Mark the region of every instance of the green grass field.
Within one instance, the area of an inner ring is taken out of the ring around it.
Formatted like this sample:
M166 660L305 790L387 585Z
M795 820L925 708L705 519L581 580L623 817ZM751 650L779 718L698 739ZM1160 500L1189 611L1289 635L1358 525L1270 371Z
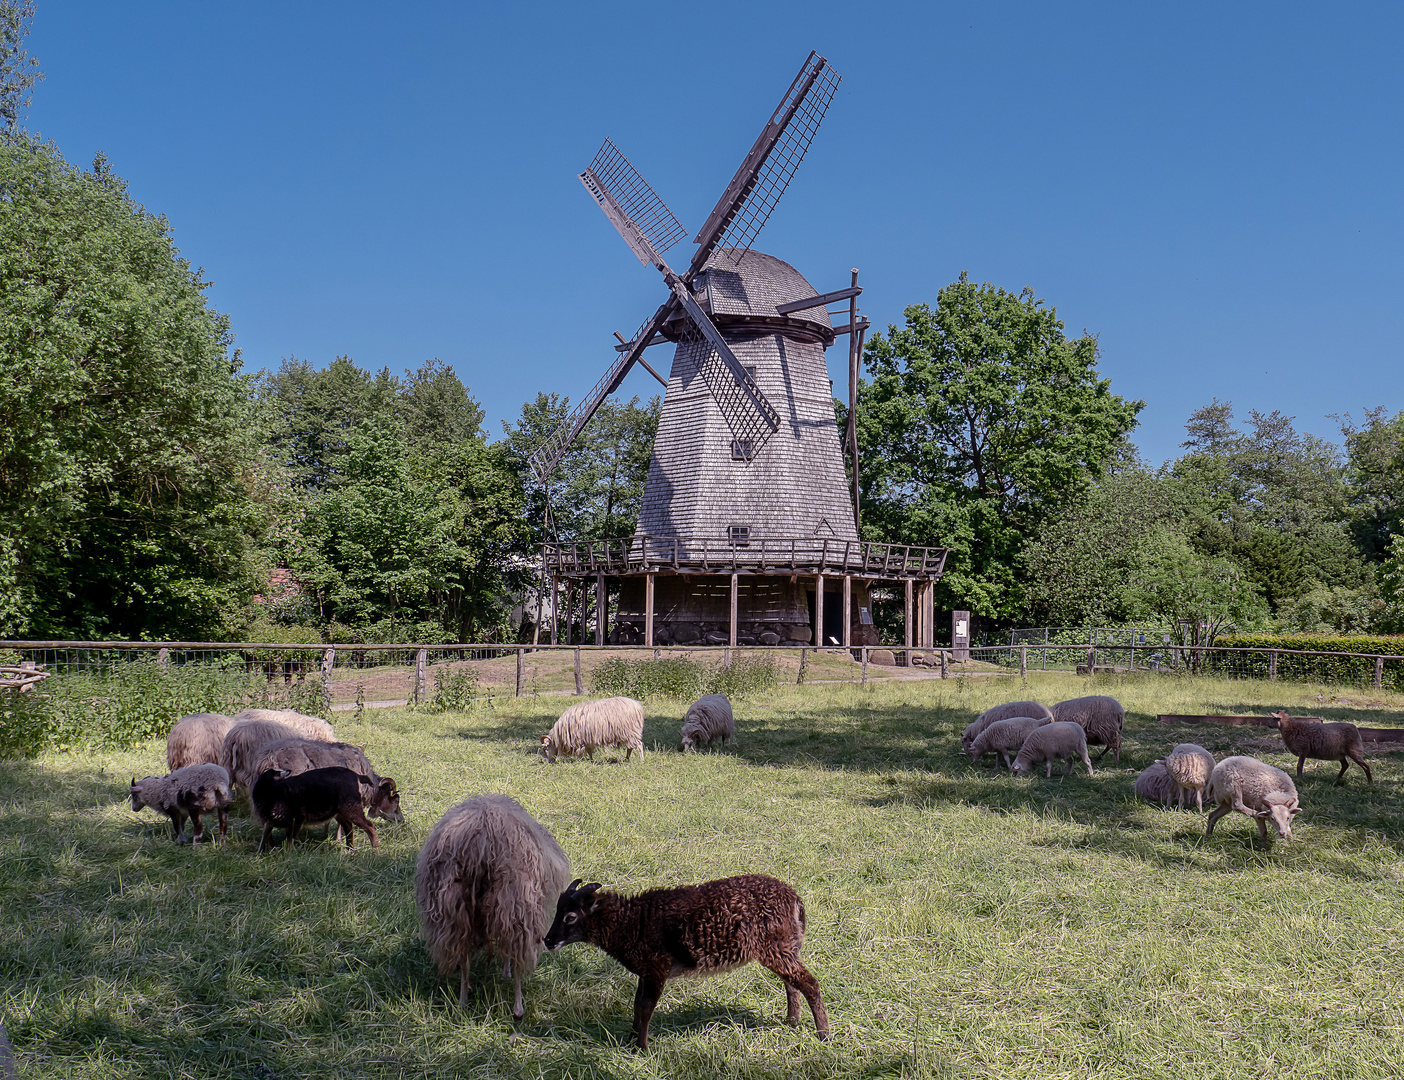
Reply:
M1203 817L1132 802L1133 774L1179 740L1289 765L1275 732L1260 728L1165 727L1155 713L1259 713L1275 707L1378 726L1404 726L1404 698L1288 685L1181 679L1041 675L831 686L790 687L737 707L739 748L684 757L675 751L680 704L650 703L642 765L613 759L545 766L533 746L568 698L503 699L469 716L389 710L336 715L337 730L402 785L406 824L383 828L380 852L317 841L255 857L256 832L242 816L225 848L174 847L164 818L131 812L124 796L129 776L163 771L164 747L0 763L0 1011L26 1078L73 1077L1004 1077L1380 1077L1404 1075L1404 797L1404 761L1372 753L1373 787L1354 769L1334 788L1335 765L1308 764L1294 843L1257 847L1253 822L1232 814L1206 842ZM635 980L606 955L581 944L547 956L526 983L527 1019L512 1023L510 983L482 965L470 1009L456 1008L457 980L434 972L419 937L412 882L417 847L445 807L476 792L509 792L556 833L579 875L623 890L764 871L796 885L809 908L806 961L821 983L835 1034L831 1044L785 1026L782 984L756 965L711 980L670 982L653 1020L649 1055L626 1050ZM1015 696L1054 701L1088 692L1113 693L1128 706L1127 743L1119 767L1107 757L1094 778L1012 780L959 755L958 734L980 708Z

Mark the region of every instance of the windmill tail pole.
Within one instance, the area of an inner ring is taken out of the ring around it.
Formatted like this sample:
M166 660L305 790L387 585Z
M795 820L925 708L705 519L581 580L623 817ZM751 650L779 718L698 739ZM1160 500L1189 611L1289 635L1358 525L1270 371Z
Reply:
M848 412L845 436L852 462L852 499L855 529L861 533L859 490L859 465L856 420L858 371L861 358L862 338L857 321L857 295L850 297L849 327L849 391ZM852 268L851 286L856 288L859 272L857 268Z

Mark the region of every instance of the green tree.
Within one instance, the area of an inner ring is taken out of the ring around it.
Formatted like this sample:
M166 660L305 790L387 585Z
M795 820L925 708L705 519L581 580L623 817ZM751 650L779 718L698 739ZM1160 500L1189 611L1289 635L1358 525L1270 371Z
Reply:
M0 122L5 138L15 137L20 132L20 121L29 103L33 86L44 78L36 59L28 56L24 43L29 32L34 10L33 0L0 0Z
M947 546L953 550L939 593L943 605L967 606L986 618L1012 619L1023 607L1020 552L1043 518L1097 476L1134 424L1144 402L1121 399L1097 373L1098 346L1091 334L1069 340L1057 315L1027 288L1017 295L989 284L976 285L963 276L940 292L934 309L923 303L905 309L906 326L875 335L864 352L870 380L860 387L859 430L865 534L873 539Z
M1347 459L1346 480L1350 528L1357 547L1365 558L1374 564L1384 561L1395 535L1404 532L1404 410L1390 417L1383 406L1366 412L1359 426L1348 415L1337 418L1344 440Z
M421 452L432 452L447 446L483 438L481 426L486 414L451 368L436 358L425 363L410 375L397 397L396 410L405 428L407 443Z
M1141 583L1134 593L1146 612L1175 630L1177 645L1210 647L1222 632L1232 626L1247 628L1260 624L1267 615L1257 587L1237 563L1226 559L1207 558L1194 552L1182 538L1171 534L1162 534L1156 547L1147 554Z
M71 167L53 146L22 135L0 142L0 632L55 637L201 637L229 633L253 585L252 537L264 520L255 498L261 484L247 382L231 349L228 319L207 306L203 276L179 256L166 221L131 201L125 184L99 155L89 173Z

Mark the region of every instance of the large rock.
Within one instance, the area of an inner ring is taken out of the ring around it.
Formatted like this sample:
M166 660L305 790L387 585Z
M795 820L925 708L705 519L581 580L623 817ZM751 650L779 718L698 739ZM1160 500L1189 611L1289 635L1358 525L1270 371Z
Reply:
M701 635L695 624L681 623L674 626L672 632L673 640L680 644L689 644L697 642L701 639Z
M705 634L704 640L707 644L714 645L725 645L729 643L729 634L718 631L711 631Z
M805 644L812 642L812 631L810 627L806 625L788 625L783 628L789 641Z
M870 649L868 653L868 663L883 666L896 666L896 659L892 650L888 649Z
M781 638L777 633L771 631L767 631L758 635L758 640L761 645L779 645Z

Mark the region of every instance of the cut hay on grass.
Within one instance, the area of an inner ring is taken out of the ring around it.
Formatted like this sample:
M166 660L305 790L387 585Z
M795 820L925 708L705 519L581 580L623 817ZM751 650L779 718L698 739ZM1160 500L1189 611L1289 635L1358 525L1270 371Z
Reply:
M1332 787L1333 764L1308 766L1294 843L1257 847L1253 822L1234 814L1206 842L1203 817L1133 801L1135 772L1188 737L1220 756L1244 747L1284 768L1294 763L1260 728L1165 727L1155 714L1299 712L1371 726L1404 726L1404 700L1288 685L1154 677L1040 676L781 688L736 708L740 748L687 757L674 750L681 707L649 705L644 763L581 760L546 767L534 749L562 705L556 696L502 701L468 715L381 710L337 728L401 785L406 824L383 828L380 853L315 840L256 858L257 830L241 819L226 847L177 848L155 814L133 815L124 799L128 777L161 770L162 743L95 757L53 753L0 767L0 1016L27 1079L58 1077L925 1077L1380 1077L1404 1075L1404 794L1404 756L1372 753L1377 781ZM757 965L711 979L670 981L654 1017L648 1055L626 1050L635 979L602 953L579 944L546 956L524 985L527 1019L512 1024L510 980L482 965L469 1009L456 1008L457 980L438 977L419 937L412 882L417 847L445 808L480 791L510 793L559 838L578 875L626 890L762 871L793 883L809 910L805 962L820 981L835 1033L830 1045L785 1024L783 986ZM1089 778L1015 780L960 755L959 733L980 710L1006 697L1053 701L1089 693L1115 694L1129 709L1123 758Z

